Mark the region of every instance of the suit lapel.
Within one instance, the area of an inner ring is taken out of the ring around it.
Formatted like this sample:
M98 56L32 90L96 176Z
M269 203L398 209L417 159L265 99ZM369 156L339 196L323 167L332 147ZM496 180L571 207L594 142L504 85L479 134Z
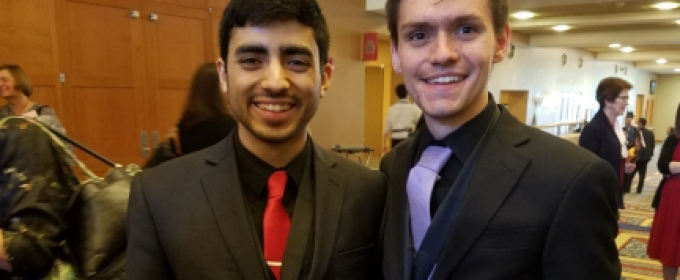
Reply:
M445 244L438 262L440 265L436 268L432 279L449 279L456 268L486 227L520 178L531 160L525 157L517 150L516 146L528 140L528 136L522 131L523 125L508 115L507 111L503 110L502 114L495 128L481 154L453 229Z
M207 161L213 168L202 177L201 181L207 200L212 211L221 234L235 262L245 279L268 279L268 269L265 264L262 250L243 195L233 148L233 133L214 147Z
M407 209L406 184L409 172L413 162L417 144L413 139L419 139L419 132L394 151L393 162L389 163L388 170L384 170L388 177L388 203L389 203L386 215L387 219L385 231L385 245L396 249L387 249L391 253L384 255L385 260L388 264L385 270L389 270L392 273L396 273L394 279L406 279L405 275L410 275L412 267L413 258L409 249L411 245L410 237L408 235L409 217Z
M343 176L333 169L337 163L335 159L326 151L316 145L313 146L314 160L313 164L314 176L314 207L315 213L314 228L315 232L314 249L314 257L312 261L310 272L309 279L323 279L334 250L334 246L339 227L340 218L345 197L345 180Z
M314 210L313 183L311 179L311 167L312 161L310 157L304 172L295 206L295 213L291 222L291 227L285 249L283 260L284 265L281 272L281 279L288 280L299 279L303 261L308 244L308 239L311 229Z

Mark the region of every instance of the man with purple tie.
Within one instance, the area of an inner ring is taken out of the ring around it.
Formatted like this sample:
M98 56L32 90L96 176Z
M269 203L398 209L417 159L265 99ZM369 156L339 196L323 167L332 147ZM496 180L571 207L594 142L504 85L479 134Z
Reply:
M388 192L384 239L383 270L386 280L496 279L620 279L621 267L615 242L617 231L616 176L610 165L578 146L528 126L515 119L504 107L496 104L486 87L494 64L502 61L510 44L507 0L387 0L386 10L391 39L393 69L403 75L405 85L412 99L422 109L425 125L383 158L380 169L388 175Z

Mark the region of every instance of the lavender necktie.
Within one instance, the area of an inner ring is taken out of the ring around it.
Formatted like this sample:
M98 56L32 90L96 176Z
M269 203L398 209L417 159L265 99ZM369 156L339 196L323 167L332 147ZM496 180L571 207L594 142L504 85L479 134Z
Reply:
M431 223L430 206L430 202L433 188L439 172L451 155L452 151L447 147L437 146L429 146L423 153L418 163L410 171L407 182L407 191L409 203L411 232L413 244L416 252L418 251L424 237Z

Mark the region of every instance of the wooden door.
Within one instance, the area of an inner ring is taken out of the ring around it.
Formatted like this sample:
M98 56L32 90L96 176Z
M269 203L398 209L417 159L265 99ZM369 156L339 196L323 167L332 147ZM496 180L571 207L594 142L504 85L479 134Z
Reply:
M645 95L639 94L640 95L636 95L636 102L635 107L636 105L635 114L636 119L643 116L643 109L645 97Z
M646 115L647 125L646 125L648 128L653 127L653 115L654 99L649 99L647 100ZM657 131L664 131L662 128L658 128ZM657 132L657 135L662 135L658 133L660 132Z
M62 112L67 132L75 139L108 158L123 165L143 162L140 132L144 126L145 112L143 101L144 85L142 42L142 21L133 14L142 6L138 0L59 0L57 7L61 69L65 76ZM109 168L102 163L78 150L77 155L91 168L97 173Z
M62 117L62 110L59 97L61 90L58 81L58 60L54 11L54 1L40 0L3 0L0 10L0 25L3 29L0 33L0 64L15 64L20 66L26 71L32 82L33 88L32 100L49 106L57 110L58 117ZM4 100L0 99L0 103L4 104Z
M145 47L147 62L146 70L148 95L146 101L148 105L152 123L152 135L157 135L158 141L165 135L167 130L175 126L178 121L186 99L188 88L195 72L200 65L205 62L214 61L213 40L213 21L209 11L164 4L145 2L144 7L145 21L144 25ZM157 16L157 20L152 20L148 17L155 14Z
M500 94L500 102L498 103L505 105L509 112L519 120L524 123L526 123L526 115L528 103L528 91L516 90L502 90Z
M189 7L202 9L206 9L209 7L208 2L212 1L210 0L144 0L150 2L155 2L169 4L186 7Z
M383 146L383 114L382 109L384 88L384 71L383 67L375 66L365 66L365 93L364 116L364 144L373 149L368 165L374 168L378 167Z

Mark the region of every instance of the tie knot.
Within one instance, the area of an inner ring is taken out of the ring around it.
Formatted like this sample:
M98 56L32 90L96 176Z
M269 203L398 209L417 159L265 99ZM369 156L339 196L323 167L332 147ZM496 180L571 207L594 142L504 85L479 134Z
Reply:
M423 167L431 170L436 173L438 173L449 158L453 152L448 147L436 146L428 146L423 153L417 165L419 165Z
M268 190L268 197L272 198L275 197L283 197L287 181L287 173L282 170L278 170L273 173L270 177L267 184Z

